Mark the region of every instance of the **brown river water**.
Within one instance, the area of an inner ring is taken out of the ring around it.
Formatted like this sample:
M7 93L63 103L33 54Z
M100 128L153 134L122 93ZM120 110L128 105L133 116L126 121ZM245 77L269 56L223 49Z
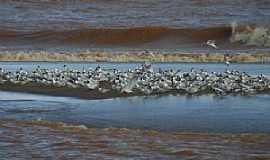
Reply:
M15 0L0 0L0 51L42 50L57 51L96 50L117 52L122 51L150 49L160 52L164 51L171 52L181 51L196 52L267 52L270 45L270 39L262 36L267 33L270 20L270 2L267 0L198 0L76 0L68 1L60 0L56 1L52 0L29 0L25 1ZM212 49L204 43L209 40L216 40L219 47L218 51Z
M54 123L46 121L17 121L9 119L2 119L0 122L0 154L2 159L59 159L63 160L70 159L159 159L163 160L168 159L180 159L186 160L193 159L204 160L213 159L224 160L228 159L247 160L266 160L270 158L269 144L270 140L270 136L266 134L240 134L236 135L228 134L217 134L171 133L169 132L165 133L148 130L132 130L124 128L117 129L115 128L100 129L88 128L84 126L75 126L62 123Z

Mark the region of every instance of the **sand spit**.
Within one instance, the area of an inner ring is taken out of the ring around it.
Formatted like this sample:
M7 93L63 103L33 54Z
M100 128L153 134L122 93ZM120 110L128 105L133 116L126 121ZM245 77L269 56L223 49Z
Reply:
M227 95L250 95L270 92L270 78L262 74L258 75L250 75L244 72L240 72L235 70L227 70L223 72L208 72L202 69L198 70L192 69L188 72L181 71L180 69L176 70L171 69L167 70L158 69L158 71L154 71L150 63L146 63L133 69L129 69L126 71L122 71L115 69L104 69L99 66L95 68L91 68L80 70L72 69L64 65L62 70L60 69L53 69L51 70L37 66L37 68L32 71L27 71L22 68L13 72L0 68L0 89L6 91L16 91L50 95L76 97L87 99L99 99L129 96L154 95L179 94L198 95L204 94Z
M269 134L246 134L196 133L170 132L163 132L152 130L138 130L123 128L91 128L81 125L73 125L60 122L55 122L42 120L20 121L12 119L0 119L0 156L4 159L94 159L182 159L190 159L199 160L214 159L225 160L229 159L250 160L265 160L270 158L270 138Z
M231 62L238 63L270 63L270 54L266 53L242 54L212 54L200 53L196 54L186 53L159 53L145 52L137 53L139 52L129 53L119 53L97 52L92 52L88 51L84 52L73 52L63 53L55 52L57 53L51 52L47 52L22 52L10 53L8 52L0 53L0 61L59 61L76 62L80 61L95 62L146 62L144 61L153 62L209 62L213 63L218 62L223 62L227 60Z

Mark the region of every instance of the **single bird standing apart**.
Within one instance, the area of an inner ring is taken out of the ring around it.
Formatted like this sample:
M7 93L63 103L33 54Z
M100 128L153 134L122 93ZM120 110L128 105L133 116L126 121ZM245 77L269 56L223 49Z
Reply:
M230 64L230 63L227 59L225 63L228 67Z

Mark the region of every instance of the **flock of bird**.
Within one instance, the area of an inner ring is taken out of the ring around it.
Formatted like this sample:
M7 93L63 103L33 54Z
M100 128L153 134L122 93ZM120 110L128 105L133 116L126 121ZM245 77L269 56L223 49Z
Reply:
M174 93L199 94L206 93L213 93L218 95L237 94L251 94L263 92L268 92L270 89L270 78L263 75L253 76L243 72L227 70L223 72L208 72L204 70L198 70L192 69L188 72L173 69L167 70L158 69L154 71L150 63L146 63L133 69L130 69L126 71L122 71L115 69L103 69L100 67L78 70L71 69L65 66L61 69L57 69L51 70L38 67L31 71L27 71L22 68L14 72L7 71L1 68L0 69L0 89L2 85L14 85L39 84L43 86L75 88L85 88L101 94L107 92L113 91L113 93L125 94L136 93L147 95L151 94Z

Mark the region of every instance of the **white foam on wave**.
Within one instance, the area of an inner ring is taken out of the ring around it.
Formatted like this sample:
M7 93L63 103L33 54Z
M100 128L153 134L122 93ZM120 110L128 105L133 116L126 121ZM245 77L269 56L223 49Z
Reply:
M259 26L260 27L255 27L247 26L243 29L239 30L236 22L234 22L231 24L232 30L232 35L230 39L231 42L234 43L239 43L251 46L268 47L270 47L270 28Z

